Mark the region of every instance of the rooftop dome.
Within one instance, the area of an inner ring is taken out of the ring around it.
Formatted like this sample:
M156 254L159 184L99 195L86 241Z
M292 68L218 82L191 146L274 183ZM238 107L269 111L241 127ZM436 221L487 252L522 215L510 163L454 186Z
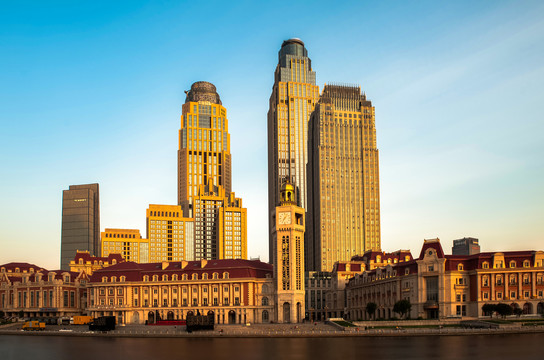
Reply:
M204 81L200 81L192 84L190 90L185 92L187 96L185 102L193 102L206 101L217 104L222 104L219 95L216 90L216 87L212 83Z

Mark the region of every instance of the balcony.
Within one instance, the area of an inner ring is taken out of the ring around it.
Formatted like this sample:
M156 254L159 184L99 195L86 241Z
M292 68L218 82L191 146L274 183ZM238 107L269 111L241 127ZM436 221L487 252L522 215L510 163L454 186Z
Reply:
M454 289L457 290L468 290L468 285L466 284L454 284Z

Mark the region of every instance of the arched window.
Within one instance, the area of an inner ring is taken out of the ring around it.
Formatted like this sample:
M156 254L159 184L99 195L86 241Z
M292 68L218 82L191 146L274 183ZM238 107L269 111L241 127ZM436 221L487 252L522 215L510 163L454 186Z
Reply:
M188 275L186 274L182 274L182 280L186 280L184 281L188 280Z
M192 275L192 280L198 280L198 274L194 273Z
M489 267L489 263L487 262L483 262L482 264L482 268L484 269L488 269Z
M158 275L153 275L153 281L158 281Z
M126 281L126 277L125 276L121 276L120 279L121 282L125 282Z
M168 281L168 275L164 274L162 277L162 281Z
M511 268L515 268L516 266L516 262L514 261L510 261L509 266Z
M525 260L523 263L523 267L527 268L530 267L530 262L529 260Z
M219 277L217 272L214 272L213 275L213 279L218 279Z
M206 273L205 272L202 276L202 278L206 280L207 278L208 280L208 274Z
M176 274L175 274L172 276L172 280L175 281L179 280L178 279L178 275Z
M102 281L103 283L107 282L107 277L102 277Z
M463 271L464 267L463 268L463 264L458 264L458 271Z
M516 275L512 274L509 277L509 281L510 285L515 285L516 283Z
M268 285L264 284L262 287L262 293L268 293Z
M378 255L376 258L376 262L379 263L381 263L381 256Z
M111 282L115 283L116 281L116 276L112 276L111 278Z
M83 264L83 259L81 258L80 257L79 262L80 265Z
M228 279L229 277L229 273L228 272L224 272L223 275L223 279Z

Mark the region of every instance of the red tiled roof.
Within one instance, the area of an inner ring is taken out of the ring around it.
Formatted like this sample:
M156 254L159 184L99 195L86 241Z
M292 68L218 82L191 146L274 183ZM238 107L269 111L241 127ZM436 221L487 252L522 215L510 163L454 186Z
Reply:
M118 262L120 262L124 261L124 259L121 254L113 253L110 254L106 257L95 257L91 256L89 252L85 251L83 252L77 252L74 259L76 264L79 262L79 259L83 259L84 262L89 262L93 263L96 259L96 261L100 261L107 262L111 264L114 259Z
M201 261L188 261L186 266L182 269L182 262L169 262L163 271L163 263L144 263L124 262L102 269L95 271L91 277L90 282L101 282L102 277L121 276L125 276L127 281L142 281L144 275L152 276L157 274L161 279L163 275L168 275L170 280L172 275L177 274L181 280L181 274L187 274L190 280L193 273L199 274L199 279L202 279L200 274L208 273L208 279L212 279L213 273L218 272L221 276L223 272L229 272L229 279L238 278L246 278L251 277L264 278L268 275L272 275L273 265L255 260L247 260L237 259L235 260L208 260L204 267L201 267Z
M434 239L430 240L425 240L422 248L420 254L419 258L421 261L424 257L425 251L431 248L432 248L436 251L439 258L443 258L444 257L444 253L441 245L439 240L437 239Z

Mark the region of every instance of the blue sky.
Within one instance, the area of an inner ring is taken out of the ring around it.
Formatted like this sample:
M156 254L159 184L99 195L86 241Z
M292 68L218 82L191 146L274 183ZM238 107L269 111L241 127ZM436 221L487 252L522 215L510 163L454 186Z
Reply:
M402 248L418 253L423 239L439 237L448 253L453 239L466 236L479 237L483 250L544 249L544 120L541 107L544 91L544 4L537 1L428 1L262 2L189 2L175 1L85 2L23 1L0 3L0 185L0 263L26 260L52 269L59 265L62 190L72 184L100 182L101 228L138 228L145 236L145 210L149 204L176 204L177 135L185 90L195 81L204 80L214 83L228 112L233 158L233 189L248 209L249 255L267 260L267 197L266 116L278 51L283 40L296 36L305 41L320 88L328 81L360 85L375 106L381 178L382 249L392 251Z

